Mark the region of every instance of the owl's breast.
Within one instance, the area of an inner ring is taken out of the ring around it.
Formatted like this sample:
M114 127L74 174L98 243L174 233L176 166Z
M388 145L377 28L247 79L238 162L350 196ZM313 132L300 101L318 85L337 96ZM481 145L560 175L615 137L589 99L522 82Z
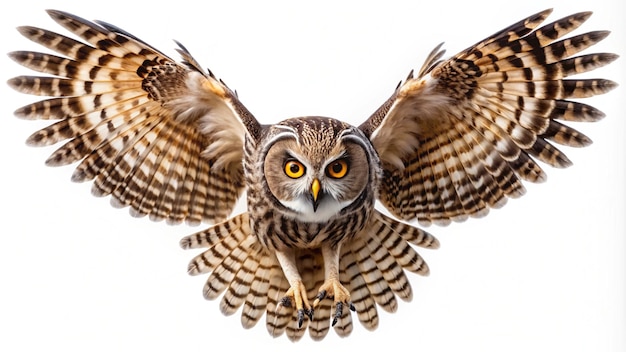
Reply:
M368 187L355 199L351 203L336 211L335 215L321 214L316 220L314 211L312 216L305 216L287 207L275 198L263 195L262 189L254 188L248 190L248 208L252 231L266 248L276 250L282 250L288 248L317 248L324 244L336 245L347 239L351 238L364 228L373 213L375 200L375 187ZM324 215L323 221L318 221Z
M359 232L368 221L373 209L378 187L379 160L370 142L359 129L333 119L318 117L288 119L276 125L267 126L259 142L246 139L244 157L244 171L247 188L247 207L250 215L251 229L263 245L270 250L279 250L289 248L317 248L327 244L338 244Z
M358 209L338 216L326 222L312 222L302 221L296 218L286 217L284 214L272 211L268 211L261 217L250 216L251 229L263 245L269 249L280 250L287 248L317 248L324 244L338 245L343 241L352 237L362 230L372 213L373 207L364 205Z

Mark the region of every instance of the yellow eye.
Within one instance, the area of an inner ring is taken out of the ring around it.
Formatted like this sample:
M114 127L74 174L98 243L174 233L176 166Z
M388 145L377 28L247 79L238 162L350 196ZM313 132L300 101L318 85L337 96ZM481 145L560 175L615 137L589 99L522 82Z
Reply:
M284 169L285 173L288 177L296 179L301 177L303 176L305 171L305 167L299 162L294 160L290 160L285 163Z
M338 179L342 178L347 174L348 170L348 163L344 160L337 160L333 162L326 168L326 171L327 175L333 178Z

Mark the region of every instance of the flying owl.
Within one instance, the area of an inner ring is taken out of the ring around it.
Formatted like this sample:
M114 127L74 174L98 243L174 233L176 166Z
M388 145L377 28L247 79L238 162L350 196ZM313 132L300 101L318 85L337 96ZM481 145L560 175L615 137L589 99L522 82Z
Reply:
M183 62L175 61L128 32L102 21L92 22L64 12L50 10L49 16L83 41L35 27L18 27L21 35L61 55L17 50L8 55L19 64L48 75L15 77L7 83L21 93L52 97L17 109L15 115L25 119L58 120L28 137L27 143L39 147L66 141L45 163L54 166L78 163L71 180L78 182L93 181L93 194L110 197L114 207L129 207L132 215L173 223L212 223L211 227L181 239L182 248L205 248L188 265L189 274L210 274L202 291L207 299L221 298L220 310L228 316L240 310L243 328L254 327L263 316L270 335L299 340L307 329L314 340L324 339L332 325L339 336L348 336L353 329L352 310L365 329L374 330L379 322L377 310L396 311L397 299L410 300L413 294L406 272L428 275L429 268L415 247L435 249L440 245L434 236L410 223L443 225L483 215L525 192L523 181L542 182L546 176L538 162L562 168L572 163L553 143L577 147L589 145L590 139L561 121L597 121L604 113L576 100L608 92L617 84L605 79L565 79L615 61L618 55L607 53L574 55L607 37L608 31L596 31L560 39L589 19L590 12L578 13L539 27L552 10L542 11L510 26L445 60L441 44L430 53L419 71L410 73L371 116L358 126L322 116L296 117L271 125L259 123L230 88L210 71L205 71L182 44L177 45ZM245 190L248 211L231 217L232 209ZM393 217L375 208L377 200Z

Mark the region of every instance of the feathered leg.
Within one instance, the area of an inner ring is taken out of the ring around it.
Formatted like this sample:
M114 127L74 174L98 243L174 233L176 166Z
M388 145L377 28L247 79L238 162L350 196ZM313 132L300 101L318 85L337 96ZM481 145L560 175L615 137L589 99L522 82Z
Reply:
M355 306L352 304L349 291L342 285L339 279L339 256L340 250L339 246L325 245L322 248L322 254L325 265L325 280L320 288L313 305L314 309L318 307L321 300L328 298L334 300L335 312L332 323L332 327L336 325L338 321L343 315L343 309L346 307L355 312Z

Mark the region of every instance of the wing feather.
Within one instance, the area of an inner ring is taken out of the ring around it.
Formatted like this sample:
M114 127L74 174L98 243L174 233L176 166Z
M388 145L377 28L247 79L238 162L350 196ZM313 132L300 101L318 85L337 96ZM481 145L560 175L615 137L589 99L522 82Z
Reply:
M553 143L577 147L589 145L592 141L583 134L557 121L597 121L604 116L599 110L574 100L605 93L617 86L614 82L603 79L565 79L571 76L601 67L615 60L618 55L607 53L576 55L606 38L609 31L593 31L562 39L589 18L591 12L581 12L539 27L552 10L546 10L518 22L472 46L447 60L432 62L439 54L431 53L417 76L410 75L393 94L360 128L368 135L380 157L386 181L381 184L380 201L395 215L403 219L416 219L422 223L446 224L452 221L462 221L469 216L484 216L489 208L502 206L508 198L521 196L526 191L521 181L541 182L547 179L537 160L555 167L567 167L572 163Z
M179 64L143 41L115 26L102 22L92 22L64 12L51 10L47 13L59 24L80 38L76 40L48 30L28 26L17 28L23 36L61 55L24 51L18 51L8 54L12 59L28 68L51 76L19 76L8 81L9 85L20 92L53 98L30 104L17 110L16 116L27 119L61 120L29 136L27 141L30 145L43 146L69 140L47 159L47 165L65 165L80 161L71 179L78 182L93 180L93 193L101 196L112 195L112 205L129 206L132 214L175 223L186 221L190 223L221 221L228 216L243 189L243 142L247 135L255 141L261 127L229 88L209 72L203 71L184 46L178 49L184 60Z

